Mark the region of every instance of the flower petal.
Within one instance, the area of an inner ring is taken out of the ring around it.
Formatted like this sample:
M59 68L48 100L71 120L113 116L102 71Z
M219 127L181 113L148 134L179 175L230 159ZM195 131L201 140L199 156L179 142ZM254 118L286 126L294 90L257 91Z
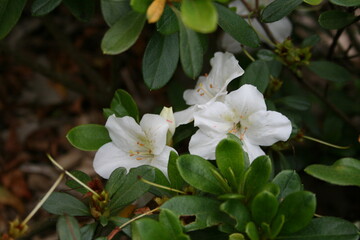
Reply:
M174 113L175 122L176 126L177 127L181 125L189 123L194 120L194 113L197 108L196 106L192 106L184 110L177 112Z
M252 113L263 110L266 110L266 107L263 95L259 92L255 86L247 84L245 84L237 90L230 93L225 97L225 104L232 108L234 112L243 118L245 118L252 114Z
M167 132L169 128L169 126L165 119L158 115L154 114L145 114L142 118L140 122L140 125L146 136L147 142L148 140L149 147L152 151L152 153L156 155L162 152L166 144L166 140Z
M278 141L286 141L289 137L292 130L292 126L290 120L279 112L271 111L259 111L249 116L248 121L251 125L247 128L246 135L247 137L252 144L264 146L269 146L273 144Z
M269 23L267 24L274 37L276 40L277 41L281 43L282 42L288 37L291 35L292 29L292 25L289 19L285 17L286 18L283 18L278 21L271 23Z
M250 163L255 159L260 156L265 155L265 154L261 148L257 145L254 145L250 143L250 142L245 139L243 141L242 139L243 147L244 151L248 153Z
M217 145L222 139L226 138L226 134L222 134L220 133L216 135L213 135L210 137L202 131L198 130L191 138L189 144L189 150L190 154L192 154L200 156L206 159L215 159L215 150Z
M189 89L184 91L183 96L184 99L187 105L204 104L211 100L211 99L215 97L215 95L207 89L208 84L207 81L207 77L203 76L200 76L198 80L194 89Z
M236 54L236 53L240 53L242 50L241 44L230 35L227 33L223 33L220 38L220 42L221 48L229 52Z
M160 170L167 176L167 170L170 153L172 151L176 152L176 150L168 146L165 146L164 150L158 155L155 155L153 159L151 161L150 165L159 169Z

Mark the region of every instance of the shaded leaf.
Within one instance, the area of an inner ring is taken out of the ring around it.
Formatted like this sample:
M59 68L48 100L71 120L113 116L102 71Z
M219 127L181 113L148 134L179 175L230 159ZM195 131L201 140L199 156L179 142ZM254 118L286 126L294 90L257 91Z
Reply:
M318 20L321 26L326 29L338 29L343 28L350 24L355 20L355 16L351 13L338 10L332 10L321 13Z
M47 211L50 213L58 215L63 215L65 214L71 216L90 216L89 208L82 202L76 198L71 195L64 193L57 192L53 192L43 205L42 207Z
M138 123L139 119L139 112L136 103L130 94L124 90L120 89L118 89L115 93L110 105L110 109L104 109L104 114L105 112L106 117L108 117L113 114L117 117L132 116Z
M62 0L65 5L67 6L70 11L75 17L81 21L88 21L93 17L95 10L95 0Z
M303 2L303 0L276 0L272 2L272 3L265 7L261 13L261 21L268 23L274 22L279 20L291 13L295 8Z
M351 74L343 67L333 62L325 61L312 61L308 66L310 70L322 78L335 82L345 82L351 80Z
M0 39L3 39L11 30L15 25L19 19L24 8L26 1L27 0L0 0Z
M267 63L261 60L256 60L258 61L253 62L246 68L245 72L241 78L241 85L248 84L254 85L261 93L264 93L269 83L270 77L270 72L268 68Z
M101 11L104 19L108 26L111 26L115 24L119 18L131 11L129 0L101 0Z
M63 0L34 0L31 6L31 12L33 16L40 16L45 15L49 13L53 10L58 6L59 6L62 1Z
M60 216L57 222L57 231L59 235L59 239L62 240L81 240L81 236L79 224L75 218L71 216L66 215L64 216Z
M303 189L299 175L293 170L283 170L285 171L281 171L278 175L277 174L273 180L273 183L277 184L280 188L280 194L278 195L278 199L282 199L281 200L291 193L296 192L303 190Z

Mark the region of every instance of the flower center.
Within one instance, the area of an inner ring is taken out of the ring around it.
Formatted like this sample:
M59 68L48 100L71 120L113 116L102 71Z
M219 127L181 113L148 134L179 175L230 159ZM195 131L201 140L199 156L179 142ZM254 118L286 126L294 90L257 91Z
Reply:
M206 85L205 87L203 83L199 83L198 87L196 91L200 96L202 96L206 95L211 98L215 96L211 93L211 92L207 90ZM213 89L215 87L211 84L208 85L209 89Z
M246 132L248 128L241 125L241 121L237 122L234 122L233 124L233 128L228 132L233 134L240 138L240 140L243 140Z
M141 160L146 159L154 157L153 156L152 150L147 146L145 144L138 141L136 144L138 149L134 150L130 150L129 152L129 156L132 157L133 157L137 160Z

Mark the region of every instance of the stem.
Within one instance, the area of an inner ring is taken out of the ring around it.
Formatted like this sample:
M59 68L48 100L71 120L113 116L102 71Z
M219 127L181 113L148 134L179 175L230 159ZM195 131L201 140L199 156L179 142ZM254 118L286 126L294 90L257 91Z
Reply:
M47 154L48 159L57 167L61 170L67 175L79 184L85 188L96 196L100 198L100 195L88 186L73 175L69 172L66 170L51 157L50 154Z
M340 146L329 143L326 142L309 136L304 136L306 135L302 136L305 140L306 139L316 142L317 142L324 145L339 149L348 149L351 147L349 146Z
M251 56L251 55L245 48L242 44L242 48L246 56L253 62L256 60Z
M186 192L176 189L167 187L162 185L151 182L141 177L139 177L140 181L141 181L147 184L163 189L171 191L185 195L187 194Z
M55 182L45 195L41 200L30 213L22 222L21 224L24 225L26 225L28 221L32 218L39 209L48 198L50 195L60 183L64 176L64 173L61 173L57 180Z
M119 232L126 226L131 223L147 215L149 215L149 214L159 210L161 208L159 207L156 208L151 210L147 212L137 216L137 217L131 219L125 223L120 226L121 227L117 227L107 236L107 240L109 240L113 239L114 236Z
M334 37L331 45L328 52L327 57L328 59L332 59L333 54L336 47L338 41L341 35L345 29L346 28L344 28L337 30L337 31Z

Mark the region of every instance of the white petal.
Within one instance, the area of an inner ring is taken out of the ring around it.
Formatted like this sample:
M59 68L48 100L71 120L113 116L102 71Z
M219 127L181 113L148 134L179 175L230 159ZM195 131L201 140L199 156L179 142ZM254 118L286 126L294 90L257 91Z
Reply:
M206 82L208 82L207 77L203 76L200 76L194 89L189 89L184 91L183 96L184 99L187 105L204 104L211 100L211 99L215 97L213 93L208 90L209 84Z
M232 110L228 106L223 103L219 102L215 102L208 105L203 109L199 110L194 113L194 125L199 127L202 131L207 133L208 135L214 131L220 133L227 134L233 127L234 123L238 122Z
M168 124L169 126L169 131L171 134L172 135L174 134L176 126L175 121L174 115L172 107L163 107L162 111L160 112L160 116L164 118Z
M291 133L292 129L291 123L289 119L280 113L273 111L259 111L249 116L248 121L251 124L246 131L246 135L249 139L249 141L253 144L264 146L269 146L273 144L278 141L286 141L289 137Z
M128 171L132 168L142 165L141 161L137 161L129 156L129 155L117 147L111 142L102 146L96 153L93 163L93 165L95 172L107 180L111 174L116 168L120 167L124 167Z
M132 117L127 116L120 118L115 117L115 115L111 115L108 119L105 126L109 131L110 137L115 145L121 149L127 150L134 149L134 146L136 146L139 139L144 139L145 135L141 128L135 121Z
M222 48L227 51L235 54L238 53L240 53L242 50L241 44L230 35L227 33L223 33L220 38L220 44L221 48Z
M152 153L156 155L162 152L166 144L166 139L167 133L169 126L166 121L165 119L158 115L154 114L145 114L142 118L140 122L140 125L143 130L150 145L149 147L152 151Z
M222 134L214 135L210 137L206 134L200 130L198 130L191 138L189 144L189 150L190 154L197 155L202 157L206 159L215 159L215 150L217 145L222 139L226 138L226 134Z
M166 177L167 175L167 170L170 153L172 151L176 152L176 150L168 146L165 146L164 150L158 155L155 155L153 159L152 159L150 164L155 167L162 171L165 175Z
M174 113L175 123L177 128L180 124L181 125L189 123L194 120L194 114L196 107L197 106L192 106L184 110L177 112Z
M226 104L232 108L234 112L240 116L241 116L246 118L247 117L253 113L262 110L266 110L266 107L263 95L253 85L245 84L237 90L230 93L225 97L225 104Z
M244 151L248 154L250 162L251 162L255 159L260 156L265 155L265 154L261 148L257 145L254 145L250 143L250 142L245 139L241 142L243 143L243 147Z
M235 7L236 9L236 13L239 15L247 15L249 12L243 3L239 0L236 0L234 1L230 3L229 2L229 6L230 8Z
M292 25L289 19L285 17L286 18L283 18L278 21L271 23L269 23L267 24L274 37L276 40L277 41L281 43L282 42L288 37L291 35L292 29Z

